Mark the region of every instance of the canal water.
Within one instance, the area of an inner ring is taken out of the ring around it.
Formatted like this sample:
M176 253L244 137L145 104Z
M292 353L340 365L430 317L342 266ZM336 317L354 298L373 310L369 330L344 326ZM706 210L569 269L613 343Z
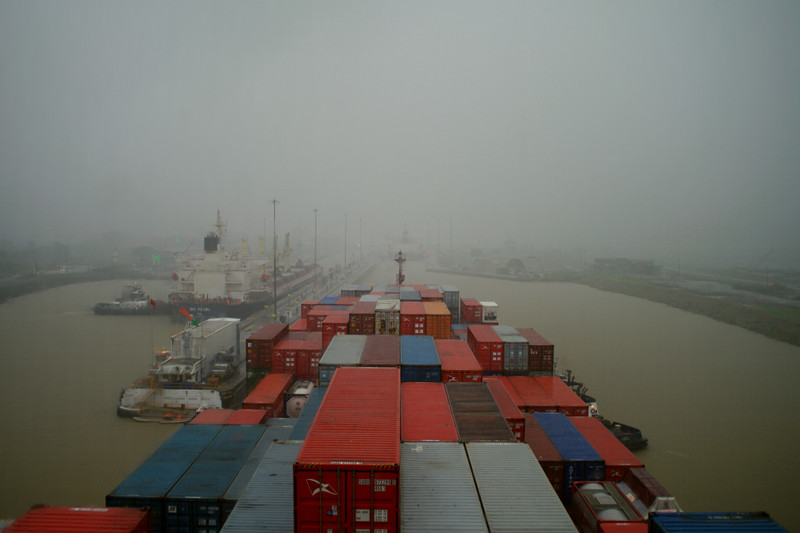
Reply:
M800 520L794 512L798 496L800 420L792 403L796 381L800 375L800 348L667 306L574 284L514 282L426 272L422 263L406 262L406 284L429 283L456 285L463 296L498 302L500 323L533 328L554 343L560 368L572 370L598 400L602 415L640 427L650 440L650 447L636 454L688 511L765 510L790 530L800 531ZM138 423L116 417L115 408L121 388L147 371L154 350L164 346L179 327L166 316L118 317L93 315L91 305L120 294L122 280L68 286L28 295L0 305L0 406L0 517L16 517L34 504L67 505L104 505L104 496L176 430L176 426ZM392 283L397 265L388 261L372 270L360 282ZM166 296L166 282L146 281L143 288L157 298Z

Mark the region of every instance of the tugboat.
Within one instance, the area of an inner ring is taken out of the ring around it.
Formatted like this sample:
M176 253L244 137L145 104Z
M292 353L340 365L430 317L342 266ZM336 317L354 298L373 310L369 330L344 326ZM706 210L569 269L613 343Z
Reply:
M647 446L648 442L648 438L644 436L640 429L633 426L610 420L600 415L597 406L597 402L595 398L588 394L588 387L582 383L575 380L574 376L570 370L566 370L564 375L559 376L589 407L589 414L602 422L612 433L613 435L631 451L641 449Z
M94 305L93 310L96 314L131 315L150 314L155 307L154 303L137 282L133 282L131 285L125 286L121 297L111 302L100 302Z

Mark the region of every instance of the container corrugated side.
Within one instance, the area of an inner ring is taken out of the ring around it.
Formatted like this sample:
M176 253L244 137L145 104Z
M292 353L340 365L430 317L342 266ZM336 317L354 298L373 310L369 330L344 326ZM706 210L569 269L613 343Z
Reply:
M602 481L605 475L605 466L602 458L568 419L563 413L533 413L537 421L553 443L565 462L565 473L562 497L565 502L570 500L572 483L578 481Z
M169 492L165 499L165 524L168 530L173 529L177 531L196 531L200 528L218 528L223 522L221 499L244 464L252 450L263 435L266 428L262 426L243 426L225 426L211 444L207 447Z
M427 441L458 442L458 435L448 399L443 383L429 383L410 382L401 384L401 441Z
M708 513L704 512L693 512L691 513L659 513L651 514L649 519L650 525L649 533L667 533L738 532L751 532L776 533L788 531L770 517L768 513L762 512L733 512L729 513L719 512Z
M489 528L494 532L541 532L551 533L570 532L575 533L577 530L528 445L521 443L467 443L465 447Z
M150 521L153 531L161 531L164 524L165 498L167 494L186 471L221 431L223 426L202 424L182 426L132 473L121 482L106 498L106 505L110 507L150 507Z
M426 317L425 322L425 331L427 335L430 335L437 339L446 339L450 338L451 316L451 312L443 301L427 301L423 303Z
M425 309L421 301L401 301L400 314L400 335L426 335L426 322Z
M400 529L405 533L421 533L456 530L463 533L488 531L470 466L463 445L449 442L408 442L401 445Z
M286 533L294 531L293 506L293 465L302 444L298 442L275 442L266 452L233 510L222 528L222 533Z
M295 427L297 419L281 418L270 420L270 425L266 427L262 435L222 498L223 521L228 517L245 490L264 456L275 441L287 441Z
M146 509L91 507L67 507L47 506L32 509L18 518L10 525L3 529L3 533L27 533L64 532L88 532L149 533L151 530Z

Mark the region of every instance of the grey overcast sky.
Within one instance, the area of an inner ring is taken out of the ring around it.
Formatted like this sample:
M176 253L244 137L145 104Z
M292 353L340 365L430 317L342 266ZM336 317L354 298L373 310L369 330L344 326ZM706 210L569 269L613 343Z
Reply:
M451 218L456 241L500 242L508 238L548 249L577 247L663 261L752 262L771 250L774 264L800 266L800 6L796 0L526 1L84 1L0 0L0 237L43 243L87 239L115 229L150 235L200 237L211 230L218 208L229 222L228 234L257 238L272 215L271 198L278 198L278 231L299 227L313 231L313 208L319 208L319 229L331 237L343 233L345 212L352 232L358 223L381 236L405 225L413 235L448 232Z

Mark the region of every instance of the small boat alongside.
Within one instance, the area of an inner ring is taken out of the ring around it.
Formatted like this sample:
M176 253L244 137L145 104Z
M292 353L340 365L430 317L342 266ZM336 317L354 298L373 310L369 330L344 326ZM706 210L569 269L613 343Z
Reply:
M619 441L632 451L638 450L644 448L648 445L648 438L644 436L640 429L630 425L608 419L600 415L599 412L596 399L588 394L588 387L582 383L577 381L570 370L566 370L564 374L559 377L589 406L589 415L595 417L605 425Z

